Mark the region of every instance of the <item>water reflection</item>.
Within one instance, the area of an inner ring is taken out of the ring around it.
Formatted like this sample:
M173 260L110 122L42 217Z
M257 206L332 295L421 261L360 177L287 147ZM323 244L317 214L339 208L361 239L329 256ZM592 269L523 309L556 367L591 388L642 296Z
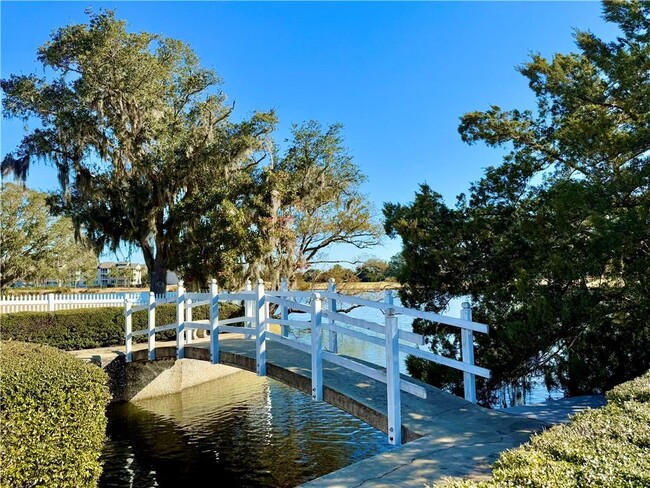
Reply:
M100 481L100 487L141 487L159 486L177 487L188 482L191 486L284 487L294 486L388 449L384 434L353 417L322 402L314 402L306 395L267 378L261 378L251 373L241 372L173 395L111 406L109 410L108 440L103 454L104 472Z

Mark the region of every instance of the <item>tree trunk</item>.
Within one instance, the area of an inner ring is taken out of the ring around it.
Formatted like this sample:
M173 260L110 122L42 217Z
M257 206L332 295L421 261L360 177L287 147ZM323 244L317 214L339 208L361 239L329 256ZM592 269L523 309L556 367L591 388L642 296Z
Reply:
M167 268L163 265L162 260L158 259L158 255L154 261L153 266L149 271L150 275L150 290L156 294L162 294L166 293L167 289Z
M156 250L155 257L153 247L148 243L146 239L141 239L140 244L149 275L150 281L150 290L156 294L164 294L167 290L167 265L160 245Z

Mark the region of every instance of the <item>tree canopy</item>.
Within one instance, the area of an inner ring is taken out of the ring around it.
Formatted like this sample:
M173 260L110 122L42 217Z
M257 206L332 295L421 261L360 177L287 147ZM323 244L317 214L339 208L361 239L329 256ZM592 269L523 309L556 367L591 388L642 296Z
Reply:
M124 21L116 19L111 10L97 13L89 12L90 22L60 27L39 50L38 58L49 76L13 75L2 81L5 116L38 119L41 124L24 137L16 151L7 155L2 163L3 175L12 172L24 180L33 159L43 159L54 164L58 171L61 190L51 202L58 211L71 217L77 229L83 229L99 251L106 246L115 250L121 242L136 245L141 249L151 276L152 290L165 291L166 271L173 262L181 236L188 225L201 217L201 211L181 212L208 185L227 185L231 176L255 167L256 161L253 156L273 127L275 118L272 112L259 112L240 122L230 121L233 105L227 105L225 95L217 89L220 80L214 71L201 67L195 53L180 41L153 34L128 32Z
M527 78L538 102L535 110L503 110L497 106L463 115L459 129L463 141L505 148L509 151L500 165L488 168L483 178L472 186L468 197L460 195L456 207L447 206L440 195L424 184L410 205L385 204L386 232L403 238L402 299L406 304L440 311L452 296L470 296L475 306L475 317L492 325L489 339L477 337L479 361L494 370L494 378L483 386L483 402L498 385L532 373L545 373L548 383L560 384L571 394L603 390L645 372L650 366L650 209L650 2L604 2L604 19L617 24L622 34L615 41L605 42L586 30L575 32L578 53L557 54L549 61L537 53L517 70ZM432 345L458 355L458 339L436 324L417 324L433 336ZM458 388L461 379L418 364L413 367L438 384Z
M296 271L306 269L309 265L339 262L324 254L335 244L348 244L362 250L377 245L382 234L381 226L373 222L372 207L359 189L359 185L366 179L343 144L342 125L336 123L324 130L318 122L311 121L301 125L294 125L289 146L283 156L263 169L260 188L264 189L263 202L264 214L267 218L267 225L263 227L264 240L270 243L267 252L257 264L267 270L267 278L276 284L283 275L292 280Z
M183 238L187 251L180 265L185 277L193 276L202 283L210 276L219 276L224 283L234 286L241 284L246 277L263 277L272 287L277 287L282 277L295 282L297 273L329 260L338 261L323 254L334 245L344 243L363 249L376 245L382 234L381 226L374 222L371 205L358 188L364 177L343 144L342 125L335 124L325 129L315 120L299 125L294 124L288 146L281 156L277 147L267 147L268 162L250 173L242 173L227 187L212 187L203 192L205 215ZM193 246L191 242L200 242L201 246Z
M364 248L377 243L382 229L372 219L372 208L357 186L365 179L343 145L342 128L338 123L324 129L315 121L295 126L285 153L281 157L271 138L276 121L273 111L257 112L238 122L232 120L233 105L218 88L221 82L215 71L203 68L193 50L182 42L159 35L129 32L125 21L116 19L114 11L89 12L89 23L64 26L56 30L37 53L47 75L13 75L2 81L5 116L40 121L23 139L18 148L2 160L2 174L12 173L24 181L33 159L42 159L57 167L61 189L48 200L55 212L71 217L77 231L83 231L99 251L124 244L141 248L149 272L152 291L165 291L167 269L172 269L197 286L214 277L224 286L238 287L246 277L262 277L276 285L282 275L288 277L322 258L323 251L340 242Z

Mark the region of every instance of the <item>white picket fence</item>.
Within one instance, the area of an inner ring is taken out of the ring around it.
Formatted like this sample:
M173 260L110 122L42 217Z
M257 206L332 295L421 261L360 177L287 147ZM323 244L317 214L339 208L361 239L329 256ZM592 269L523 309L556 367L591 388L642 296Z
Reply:
M133 360L133 337L148 336L148 360L155 360L156 333L171 330L176 330L177 359L185 358L185 345L193 343L196 330L203 330L209 333L212 364L219 363L219 333L237 333L256 340L256 371L259 376L266 376L266 341L275 341L309 354L311 358L312 399L323 400L323 359L386 384L387 388L388 439L390 444L401 444L401 390L426 399L426 389L399 376L400 354L410 354L463 372L466 399L476 403L475 376L490 377L490 370L475 365L473 332L488 333L488 325L472 322L469 303L464 303L460 319L394 305L392 291L387 290L383 301L374 301L354 296L337 293L335 281L331 279L327 291L315 292L289 291L285 280L279 291L265 290L264 283L260 280L254 290L249 281L244 290L236 293L220 292L214 280L208 293L189 293L184 290L183 281L179 282L177 296L158 299L151 294L146 304L137 304L124 300L126 361ZM398 328L397 314L445 324L460 329L462 345L462 360L440 355L418 347L425 344L425 336ZM374 368L338 353L338 333L385 347L386 370ZM384 313L384 324L349 316L336 310L340 302L378 309ZM176 303L175 323L156 325L156 307L165 303ZM219 305L224 302L244 303L243 316L219 320ZM145 311L148 317L146 329L132 331L132 314ZM210 306L210 319L194 321L192 317L193 307ZM299 342L289 334L293 328L310 330L310 343ZM296 310L309 314L310 321L289 320L289 310ZM277 306L278 318L271 317L269 304ZM328 349L324 347L323 338L325 330L329 332ZM274 333L268 328L272 325L280 325L280 333Z
M8 295L0 297L0 313L28 312L52 312L62 310L108 307L123 307L125 298L134 303L147 303L149 293L131 292L121 293L100 293L90 294L86 293L72 294L58 294L50 293L42 295ZM165 295L158 295L159 299L176 295L169 293Z

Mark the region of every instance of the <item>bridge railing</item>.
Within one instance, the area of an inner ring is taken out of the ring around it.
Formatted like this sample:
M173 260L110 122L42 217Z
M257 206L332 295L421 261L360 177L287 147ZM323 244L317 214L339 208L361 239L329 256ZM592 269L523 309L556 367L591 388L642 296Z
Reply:
M391 444L401 444L401 390L426 399L426 389L400 377L400 353L408 354L462 371L464 376L465 399L476 402L475 376L490 377L490 371L474 364L473 332L488 333L488 325L471 321L471 309L468 303L462 303L461 319L394 305L392 290L386 290L383 302L337 293L335 280L330 280L327 291L319 292L290 291L285 279L278 291L266 291L263 280L259 280L254 290L249 281L243 291L232 293L219 291L213 279L208 293L187 293L180 281L176 298L158 299L150 293L148 305L133 306L129 299L125 300L125 323L126 361L132 361L132 339L139 335L148 335L148 357L155 360L155 333L176 329L177 355L178 359L185 358L185 345L193 342L193 334L198 330L209 331L211 360L216 365L219 361L219 333L239 333L248 338L255 338L257 375L266 375L266 341L276 341L310 355L312 399L323 400L323 359L387 385L388 436ZM445 324L460 329L462 345L461 361L417 348L425 343L425 336L398 328L397 314ZM385 347L386 370L383 371L338 354L338 334ZM384 312L384 323L352 317L336 309L341 302L378 309ZM155 307L171 300L176 302L176 319L174 323L156 326ZM243 303L243 316L219 320L219 304L223 302ZM148 314L148 328L132 332L132 314L145 309ZM210 320L193 321L192 314L193 307L210 305ZM290 337L290 329L310 329L310 344L304 343ZM289 313L295 311L309 314L309 321L289 320ZM323 337L325 331L329 332L329 350L324 348ZM271 317L270 305L275 305L279 318ZM268 329L273 324L281 326L279 334Z

